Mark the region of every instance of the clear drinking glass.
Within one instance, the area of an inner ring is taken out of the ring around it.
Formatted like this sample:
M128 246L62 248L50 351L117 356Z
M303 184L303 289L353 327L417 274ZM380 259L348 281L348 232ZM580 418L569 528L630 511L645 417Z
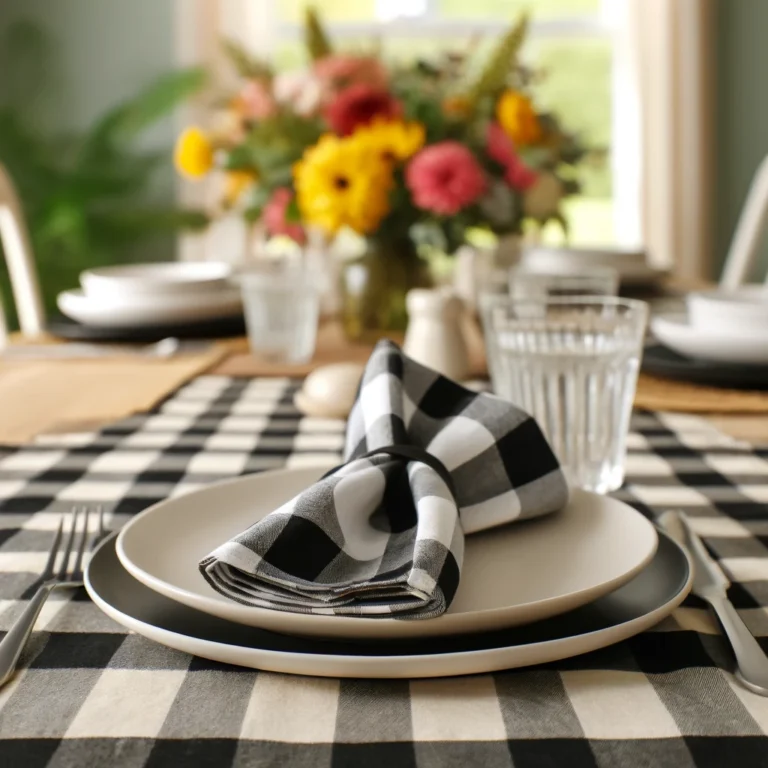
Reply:
M517 299L542 299L559 296L617 296L619 285L619 276L617 271L609 268L592 267L574 272L556 272L538 271L523 267L512 267L508 273L508 291L510 296Z
M546 435L572 485L600 493L617 489L623 481L627 436L648 310L645 302L608 297L586 296L537 300L493 299L486 308L485 329L490 368L494 389L498 395L520 406L535 418Z
M489 273L486 282L481 288L477 301L477 307L488 345L492 342L487 331L488 311L495 298L502 295L516 299L529 299L544 300L550 297L593 295L616 296L619 286L618 271L608 268L589 268L573 272L559 272L539 271L523 265L502 270L495 270ZM492 379L495 359L489 350L487 357L488 366Z
M294 261L268 260L250 267L238 276L242 294L247 332L251 350L256 355L274 362L300 364L308 362L314 354L319 317L321 292L323 288L322 276Z

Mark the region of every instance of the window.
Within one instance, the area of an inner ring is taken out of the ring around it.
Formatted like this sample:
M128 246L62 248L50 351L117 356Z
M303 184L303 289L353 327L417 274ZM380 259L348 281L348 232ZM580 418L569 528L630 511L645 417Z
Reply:
M604 152L603 158L582 168L583 193L569 200L566 211L571 227L570 242L583 245L611 244L628 238L622 237L628 220L639 218L638 211L618 211L614 198L616 168L622 168L610 155L614 121L613 97L618 81L614 76L614 36L612 7L623 0L470 0L325 0L320 6L330 34L343 47L355 50L376 42L385 57L412 57L452 45L464 48L473 40L479 57L497 34L521 12L528 9L532 14L531 32L523 54L529 63L545 74L536 92L541 104L563 115L568 125L580 132L589 145ZM288 67L303 64L305 57L301 41L304 0L282 0L275 14L272 54L279 66ZM555 227L544 238L556 240L561 236ZM622 151L633 150L623 145Z

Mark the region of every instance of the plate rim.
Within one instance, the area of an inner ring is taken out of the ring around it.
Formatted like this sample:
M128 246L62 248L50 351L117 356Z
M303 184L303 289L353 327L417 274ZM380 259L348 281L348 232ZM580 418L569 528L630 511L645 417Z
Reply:
M619 282L627 284L634 283L650 284L670 275L671 268L652 265L646 262L641 264L634 263L614 264L601 263L597 264L593 262L588 265L585 260L575 266L576 269L589 266L611 268L615 270L619 278ZM547 249L551 252L549 256L553 265L558 261L561 268L568 259L562 258L569 249L562 249L562 253L554 254L555 249ZM528 258L532 263L538 259L535 254L528 257L524 255L520 263L524 263ZM586 248L591 252L599 250Z
M686 549L664 532L657 533L671 542L684 557L687 565L687 579L671 599L642 615L609 627L539 642L468 651L452 651L441 654L412 654L400 656L359 656L271 650L208 640L162 628L127 614L115 607L100 595L91 583L91 564L89 560L84 576L85 589L92 600L106 615L122 626L166 647L219 662L263 671L319 677L341 678L410 679L448 677L472 674L482 674L549 663L575 657L619 643L652 627L671 614L691 592L694 572L692 561ZM249 658L249 664L222 658L222 654L204 654L199 651L243 651ZM551 653L533 659L504 660L515 649L525 649L524 657L536 656L537 651L551 649ZM445 673L427 666L441 662L459 664L457 669ZM117 554L117 534L102 541L97 551L106 546L114 546ZM569 647L578 637L587 642L574 652ZM402 667L393 674L385 669L375 669L393 663ZM189 649L187 641L201 645L202 649ZM335 664L352 669L339 671ZM117 556L118 566L127 570ZM181 603L183 609L196 610ZM320 666L308 668L313 663Z
M671 349L682 356L706 362L758 367L768 365L768 345L763 334L755 334L737 338L727 335L720 335L702 331L692 326L688 317L683 313L660 313L651 318L649 326L655 338L661 345ZM691 340L695 345L699 340L729 350L725 357L720 351L714 353L698 354L683 350L682 346L677 343L681 338L685 345ZM743 357L736 359L729 353L735 351L751 355L750 361ZM669 336L679 333L678 338L671 344ZM660 334L658 328L662 329Z
M695 373L711 370L712 361L688 356L676 351L659 340L654 338L651 342L647 343L643 351L643 361L650 350L653 365L666 366L682 373L692 370L691 366L695 366ZM755 364L732 362L720 362L718 367L724 369L729 373L740 373L748 375L756 375L762 372L768 372L768 362ZM657 358L657 349L662 349L681 359Z
M702 359L687 357L656 340L644 350L641 366L641 372L650 376L673 381L707 386L712 388L745 392L768 392L768 364L752 364L721 362L716 364ZM682 358L679 360L662 357L665 351ZM648 354L650 348L652 353Z
M134 297L126 298L108 297L104 299L98 299L89 295L81 288L62 290L57 297L57 305L60 300L65 304L76 304L85 311L99 312L113 310L117 307L120 311L131 312L146 310L161 310L171 312L181 312L203 305L205 309L242 304L242 293L236 288L199 294L177 294L171 295L149 294L136 301ZM90 308L83 306L90 304Z
M329 617L324 615L298 614L240 605L233 601L225 602L218 597L198 594L169 584L135 564L125 550L125 540L131 529L140 524L142 519L152 515L169 501L177 501L209 490L261 479L303 471L317 471L318 475L338 465L337 461L310 467L282 468L244 475L215 482L184 495L156 503L129 520L117 535L116 544L118 559L131 576L149 588L171 599L195 609L226 620L278 632L270 626L253 622L240 622L222 612L222 605L253 616L280 614L289 622L300 616L302 625L316 624L314 630L307 629L302 633L293 629L294 633L327 638L322 629ZM608 500L625 507L645 523L654 535L654 542L648 553L632 568L610 581L568 593L517 605L516 610L522 612L534 606L549 608L554 603L561 604L566 601L570 603L563 611L585 604L622 586L642 571L652 560L658 548L658 531L651 521L631 506L617 499L571 488L571 499L574 493L602 500ZM449 626L437 632L413 634L404 631L402 635L375 632L376 627L400 627L404 623L395 619L380 619L338 616L332 620L349 628L350 634L342 633L334 637L347 637L391 639L411 637L436 637L461 630ZM480 616L490 622L499 614L507 612L510 608L496 607L473 612L473 616ZM533 620L555 615L558 611L544 611ZM355 626L364 631L357 635L351 634ZM436 622L446 618L444 614L431 621ZM488 631L487 627L476 632ZM441 625L451 623L442 620Z
M706 334L708 338L724 342L734 342L734 337L726 333L721 335L700 329L696 329L691 323L689 316L684 312L661 312L654 315L651 319L651 326L659 322L661 323L685 328L686 332ZM765 342L765 333L747 333L736 341L745 341L748 343L761 341Z
M224 292L220 297L185 295L182 301L177 301L178 297L170 300L162 296L152 296L153 302L134 303L109 300L98 302L86 295L82 289L70 289L59 292L56 299L57 308L64 315L80 324L106 328L147 327L163 324L167 325L209 320L242 312L242 299L240 293L236 290Z

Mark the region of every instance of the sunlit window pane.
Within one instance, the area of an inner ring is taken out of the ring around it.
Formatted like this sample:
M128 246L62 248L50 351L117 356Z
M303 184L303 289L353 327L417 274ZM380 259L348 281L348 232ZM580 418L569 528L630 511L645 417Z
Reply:
M464 18L496 18L502 20L512 19L522 11L528 11L534 18L541 19L554 16L595 15L600 12L601 0L537 0L533 3L529 0L437 0L437 8L440 15L445 17Z
M588 146L604 151L604 157L582 165L579 176L583 184L582 195L568 202L566 212L571 224L571 238L574 243L591 244L609 243L614 240L612 212L612 180L608 154L611 142L611 46L608 40L541 40L532 45L530 54L536 66L542 69L544 76L535 91L541 104L562 116L568 126L579 132Z
M324 20L330 23L342 21L372 21L377 19L376 12L377 0L324 0L314 6L320 10ZM303 20L304 10L308 4L306 0L276 0L272 0L278 7L278 20L285 22L297 22Z
M395 19L412 18L417 18L424 15L428 9L428 4L427 0L376 0L375 7L375 15L377 20L384 21L390 21Z

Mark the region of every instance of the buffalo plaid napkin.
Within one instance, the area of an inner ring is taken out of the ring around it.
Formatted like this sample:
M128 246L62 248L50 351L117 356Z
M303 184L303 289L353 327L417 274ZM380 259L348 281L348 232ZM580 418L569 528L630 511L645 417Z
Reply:
M465 535L562 508L567 500L567 485L559 465L536 422L524 412L495 396L471 391L406 357L394 343L380 341L368 362L348 424L345 455L347 462L210 554L199 564L203 575L217 592L244 604L293 612L381 617L428 618L442 614L450 604L459 585Z

